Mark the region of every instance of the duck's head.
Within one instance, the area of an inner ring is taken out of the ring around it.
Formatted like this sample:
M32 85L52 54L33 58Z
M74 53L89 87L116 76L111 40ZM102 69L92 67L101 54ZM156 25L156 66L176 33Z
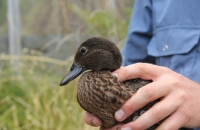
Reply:
M74 58L74 62L72 66L67 74L63 79L60 84L60 86L61 86L65 85L85 71L88 70L94 71L107 70L113 71L119 68L120 68L122 62L122 58L119 50L116 45L112 42L102 37L93 37L86 40L86 41L82 43L76 52L76 54Z

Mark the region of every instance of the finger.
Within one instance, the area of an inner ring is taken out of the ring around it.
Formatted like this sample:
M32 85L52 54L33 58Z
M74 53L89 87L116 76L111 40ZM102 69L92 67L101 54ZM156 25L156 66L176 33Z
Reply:
M155 124L169 116L169 115L175 111L180 107L181 103L181 101L177 100L173 100L173 97L171 96L169 97L167 97L157 103L147 111L144 113L132 123L131 123L129 127L131 127L133 129L145 129L149 128ZM177 103L174 103L175 102Z
M187 124L190 120L190 111L181 109L176 110L170 117L169 117L156 129L158 130L169 129L173 130L171 129L178 129L182 127L189 127L191 126L187 126Z
M121 128L123 125L124 124L120 124L115 126L114 126L111 128L106 128L108 129L104 128L101 127L100 130L121 130Z
M155 79L162 74L161 71L164 71L169 70L164 67L158 66L152 64L144 63L135 63L137 64L133 64L125 67L121 67L121 68L113 72L114 74L118 75L118 79L121 81L124 81L129 79L140 78L148 80L153 80Z
M170 93L171 89L170 87L166 87L165 84L162 88L161 86L160 88L161 84L162 83L155 81L139 89L135 95L134 95L128 100L125 103L121 108L121 109L116 112L115 114L115 118L120 121L124 120L125 119L131 115L132 113L141 108L147 104L153 101L162 97L163 97L169 93Z
M97 126L101 126L102 122L99 118L92 114L88 112L86 112L84 116L84 119L87 124L92 126L96 126L97 128Z

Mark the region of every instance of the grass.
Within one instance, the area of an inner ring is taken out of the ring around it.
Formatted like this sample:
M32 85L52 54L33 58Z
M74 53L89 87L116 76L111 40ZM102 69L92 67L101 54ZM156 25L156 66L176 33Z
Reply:
M66 86L60 88L59 83L69 68L72 62L72 58L70 58L66 61L62 61L41 56L30 56L24 55L20 57L21 64L12 68L11 68L9 63L20 58L16 56L0 55L0 130L97 130L98 128L91 127L85 124L83 117L84 113L83 109L81 109L76 100L76 89L77 79ZM67 8L66 13L69 15L65 15L67 20L71 14L74 18L75 14L80 21L80 26L69 29L69 31L80 30L81 33L88 34L94 36L103 36L115 42L120 47L124 42L127 30L128 23L132 8L132 5L123 9L123 20L116 12L109 10L105 11L104 9L86 10L80 8L72 3L71 5L67 3ZM41 14L51 14L52 9L55 13L58 5L53 4L52 7L45 4L45 9L39 9L41 4L46 1L43 1L31 4L39 4L32 9L27 7L22 1L21 6L26 8L21 8L23 13L22 16L22 22L24 18L22 34L25 35L35 32L39 34L45 30L49 30L48 27L57 26L57 31L52 30L46 34L59 33L61 27L54 23L48 21L44 23L51 26L44 27L43 22L46 18L42 19ZM0 20L1 27L0 32L5 32L6 29L3 23L6 25L5 13L3 13L3 18L5 19ZM39 28L39 33L35 25L37 22L41 22ZM33 21L38 19L34 19L37 14L37 11L39 11L39 21ZM54 19L57 19L57 16L62 16L59 12ZM5 12L5 8L0 9ZM76 21L70 19L71 21L76 23ZM34 23L33 28L31 23ZM68 31L68 28L63 29ZM47 11L49 7L50 11ZM5 1L3 4L6 5Z
M77 80L75 80L66 86L62 87L59 86L59 83L71 65L72 61L72 58L70 58L66 61L62 61L41 56L21 56L21 64L17 65L13 68L10 67L10 62L18 59L20 57L5 55L0 55L0 130L97 130L98 128L91 127L85 124L83 117L84 113L83 109L78 105L76 97L76 88ZM74 7L69 8L77 15L81 18L86 27L84 33L88 34L91 36L96 35L105 37L117 43L119 47L123 44L126 35L129 18L132 8L127 8L125 12L126 16L123 20L117 17L113 11L107 12L104 10L96 10L92 12L89 10L84 10Z
M83 117L84 113L83 109L78 105L76 97L76 88L77 80L75 80L66 86L62 87L59 86L59 83L71 65L72 61L72 57L65 61L58 60L40 56L28 56L22 55L20 59L21 59L21 63L13 68L10 67L10 62L15 61L20 57L14 56L4 55L0 55L0 130L97 130L98 128L91 127L85 124ZM113 37L120 43L123 43L128 25L127 20L120 22L111 13L107 13L103 11L98 10L94 12L87 16L87 11L86 13L80 10L77 10L77 14L82 13L85 22L88 23L89 30L90 34L104 36L109 39ZM106 22L101 20L106 19Z
M87 10L83 10L75 6L72 6L71 8L85 23L90 34L101 36L103 36L109 39L112 38L116 39L116 41L124 42L123 41L126 36L129 19L131 13L132 9L133 8L127 8L124 10L126 19L123 19L119 18L114 10L106 11L108 10L99 10L97 9L93 11Z
M22 59L20 67L13 68L14 72L15 73L11 73L10 62L11 59L16 59L14 58L10 56L5 55L0 57L0 67L1 65L0 74L1 79L0 82L0 130L65 130L94 130L98 128L93 128L85 124L83 118L84 111L80 107L77 102L76 97L76 86L77 80L73 81L69 85L62 87L59 86L59 83L67 71L72 61L66 62L48 58L37 56L39 57L29 56L22 56L21 59Z

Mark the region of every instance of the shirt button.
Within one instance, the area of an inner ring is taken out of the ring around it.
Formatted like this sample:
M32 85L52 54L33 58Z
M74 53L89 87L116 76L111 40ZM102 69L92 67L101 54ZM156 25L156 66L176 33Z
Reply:
M166 51L168 49L168 45L164 45L163 50L164 51Z

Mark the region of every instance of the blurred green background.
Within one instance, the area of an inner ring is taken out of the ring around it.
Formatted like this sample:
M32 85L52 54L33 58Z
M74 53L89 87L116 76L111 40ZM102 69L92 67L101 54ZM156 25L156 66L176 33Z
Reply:
M114 41L120 49L124 42L127 32L128 24L134 1L130 0L123 1L121 0L104 0L100 1L84 0L19 0L21 28L20 37L20 54L14 55L10 55L8 29L8 19L7 14L8 4L6 0L0 0L0 130L97 130L98 128L91 127L85 124L83 118L84 112L77 103L76 96L76 88L77 80L75 80L66 86L62 87L59 87L59 83L73 62L73 56L78 46L86 39L93 36L102 36Z

